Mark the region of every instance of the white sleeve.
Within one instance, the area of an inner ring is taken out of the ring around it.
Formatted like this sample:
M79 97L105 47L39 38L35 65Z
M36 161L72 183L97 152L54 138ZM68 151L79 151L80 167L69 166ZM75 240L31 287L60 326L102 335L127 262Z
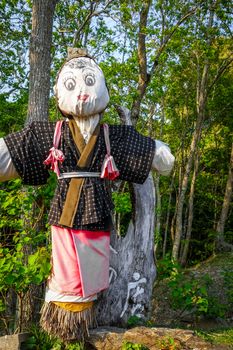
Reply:
M19 177L19 176L13 164L9 151L3 138L0 138L0 181L6 181L15 178Z
M168 145L161 141L157 140L155 140L156 146L155 154L153 159L152 166L160 175L165 175L165 176L169 175L174 165L175 158L172 154Z

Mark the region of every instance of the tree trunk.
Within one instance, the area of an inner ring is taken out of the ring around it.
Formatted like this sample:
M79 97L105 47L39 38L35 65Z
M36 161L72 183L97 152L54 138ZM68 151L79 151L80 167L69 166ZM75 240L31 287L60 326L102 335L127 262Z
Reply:
M160 241L161 232L161 199L160 188L159 184L160 176L158 175L156 175L155 181L156 199L156 214L155 233L155 241L154 250L154 254L156 254L158 246Z
M177 206L176 222L175 237L173 245L172 256L174 260L178 260L180 244L183 228L183 210L185 199L185 195L188 187L188 183L190 172L192 167L194 154L195 154L197 145L201 137L202 123L203 117L203 113L202 113L198 115L198 117L196 127L193 136L190 148L190 152L188 160L186 165L185 172L182 182L181 191L178 199Z
M34 121L47 120L48 118L50 83L51 53L53 19L56 3L57 5L58 0L33 0L32 17L32 29L30 43L29 61L30 63L29 88L29 101L28 108L27 123Z
M96 307L97 313L97 320L99 325L119 325L126 326L128 318L132 316L136 316L142 319L147 319L150 313L152 290L154 281L156 274L156 269L154 259L154 221L155 199L155 189L151 173L143 185L133 184L134 196L134 213L133 218L129 225L125 238L118 236L116 232L112 232L111 241L110 268L110 284L109 289L103 292L99 299ZM117 111L127 124L131 124L129 111L122 109Z
M174 170L172 177L171 183L169 187L169 198L167 208L166 220L165 227L164 235L163 248L163 258L165 258L166 252L168 233L169 221L171 208L172 194L172 189L174 185L175 173L175 171Z
M195 185L198 169L199 159L198 154L195 159L194 170L192 178L189 196L188 211L188 222L186 235L181 260L181 265L185 265L187 261L187 259L189 247L191 236L192 229L193 215L193 209L194 195Z
M190 147L190 151L188 159L185 167L185 171L183 177L181 185L181 189L179 195L177 205L176 223L175 236L172 252L172 256L174 260L178 260L181 239L182 235L183 227L183 209L185 201L185 197L188 186L188 182L191 169L193 164L193 160L201 135L205 109L207 92L207 87L209 68L208 60L203 69L202 75L200 81L197 81L197 93L196 98L197 120Z
M99 325L126 325L127 321L130 316L137 316L145 320L149 315L151 303L152 288L156 273L153 250L154 236L154 222L155 194L153 180L150 174L148 178L143 185L134 184L135 204L135 221L130 222L126 236L124 238L120 237L114 232L111 238L110 271L110 285L108 290L102 293L97 305L97 320Z
M29 94L28 113L26 123L27 125L33 121L40 121L48 119L48 115L50 87L51 52L52 40L52 32L54 12L58 0L33 0L32 17L32 29L30 41L30 45L29 60L30 64L29 87ZM24 312L21 319L22 323L20 328L26 329L30 326L32 322L37 322L39 318L39 313L43 298L44 290L44 285L38 286L32 285L24 297L23 306ZM25 229L29 232L36 216L35 211L32 207L31 214L31 218L30 222L25 222ZM32 248L28 245L25 249L25 255L32 253ZM40 220L37 225L38 232L43 224ZM41 208L43 208L43 204L41 201Z
M217 243L216 241L217 248L221 249L224 244L224 229L228 214L230 204L232 196L233 178L233 143L232 146L230 159L228 177L226 185L224 198L221 212L220 217L217 224Z

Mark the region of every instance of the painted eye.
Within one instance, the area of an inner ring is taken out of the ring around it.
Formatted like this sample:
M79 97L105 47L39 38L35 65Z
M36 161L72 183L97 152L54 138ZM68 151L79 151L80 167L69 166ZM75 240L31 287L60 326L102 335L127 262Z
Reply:
M92 73L85 73L83 77L86 85L88 86L92 86L94 85L96 80L95 79L95 75Z
M76 86L76 82L74 78L67 78L64 82L64 84L67 90L71 91L74 90L75 86Z

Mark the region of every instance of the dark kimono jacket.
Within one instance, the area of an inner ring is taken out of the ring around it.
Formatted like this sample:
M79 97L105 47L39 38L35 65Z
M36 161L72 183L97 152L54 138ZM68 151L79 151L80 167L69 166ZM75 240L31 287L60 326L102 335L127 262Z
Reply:
M4 139L9 150L14 165L24 184L35 185L45 184L49 176L49 168L43 164L49 153L50 148L53 147L53 137L56 123L48 122L33 122L21 131L8 135ZM120 173L118 179L141 184L145 181L151 168L155 150L155 142L151 138L140 135L132 126L109 125L109 135L111 147L111 154L114 158L117 167ZM110 218L113 205L107 181L100 178L88 178L83 187L79 203L73 225L73 229L94 230L109 230L111 222ZM82 171L101 172L101 168L106 154L106 149L103 128L102 126L95 146L91 164L88 169L84 168L80 169L77 165L77 161L80 156L79 152L73 140L71 132L67 123L63 122L62 131L59 149L64 153L65 159L63 163L59 166L61 173L65 172ZM59 179L49 213L49 224L59 226L59 222L69 185L70 179Z

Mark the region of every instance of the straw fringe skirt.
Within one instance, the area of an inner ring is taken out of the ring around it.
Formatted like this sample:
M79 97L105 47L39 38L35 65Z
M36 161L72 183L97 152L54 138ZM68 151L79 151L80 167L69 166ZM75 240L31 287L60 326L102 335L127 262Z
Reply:
M66 310L50 302L51 303L44 303L41 312L41 316L40 323L41 327L51 335L59 338L65 342L69 342L74 340L79 341L85 341L86 338L89 337L89 333L88 329L97 327L97 324L93 307L84 310L80 312L74 312Z

